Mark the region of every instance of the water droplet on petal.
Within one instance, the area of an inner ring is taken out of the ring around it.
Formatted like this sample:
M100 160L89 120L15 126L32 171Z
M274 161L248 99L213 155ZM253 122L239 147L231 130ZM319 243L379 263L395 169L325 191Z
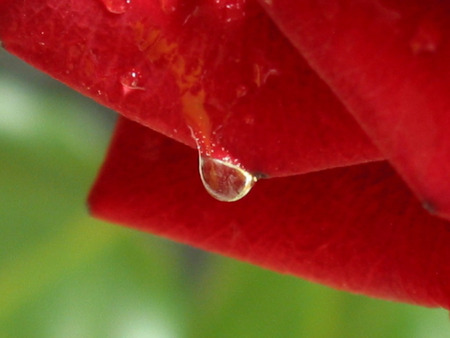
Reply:
M128 72L122 75L120 79L120 81L123 87L123 89L125 93L126 94L132 90L145 90L145 85L142 73L135 69L133 69Z
M43 31L41 31L38 35L38 39L36 41L38 45L43 47L46 46L45 40L46 38L46 33Z
M245 18L246 14L246 0L214 0L215 5L219 12L220 19L227 23L239 21Z
M204 186L208 193L219 201L230 202L239 200L248 194L257 180L255 176L245 170L238 165L226 161L204 156L200 156L200 165L199 167L201 179Z
M126 12L131 2L131 0L102 0L108 11L115 14L122 14Z

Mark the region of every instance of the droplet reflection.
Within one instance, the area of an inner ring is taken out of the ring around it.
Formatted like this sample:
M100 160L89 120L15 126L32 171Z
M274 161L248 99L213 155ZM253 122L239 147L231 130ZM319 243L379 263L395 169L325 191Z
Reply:
M144 78L142 74L138 70L134 69L133 69L128 72L122 75L120 79L120 81L123 87L125 93L127 93L132 90L143 90L145 89Z
M112 13L117 14L121 14L125 13L129 6L131 2L131 0L102 0L107 10Z
M200 164L199 168L201 179L205 188L210 195L220 201L229 202L233 202L239 200L248 194L257 180L255 176L243 169L237 165L226 162L226 161L204 156L200 156Z

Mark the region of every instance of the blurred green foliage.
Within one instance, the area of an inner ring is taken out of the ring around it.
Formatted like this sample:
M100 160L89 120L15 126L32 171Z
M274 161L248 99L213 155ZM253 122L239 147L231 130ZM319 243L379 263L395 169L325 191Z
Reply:
M85 198L103 158L114 122L114 114L41 74L2 51L0 59L0 337L250 337L406 337L443 338L449 336L450 325L447 312L376 300L341 292L197 250L143 233L94 220L88 216Z

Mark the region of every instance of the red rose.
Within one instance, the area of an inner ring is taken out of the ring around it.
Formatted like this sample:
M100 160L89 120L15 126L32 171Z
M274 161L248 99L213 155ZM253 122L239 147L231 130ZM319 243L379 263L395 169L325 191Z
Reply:
M261 5L251 0L102 0L26 0L4 0L0 2L0 35L5 48L92 98L121 112L124 117L119 123L111 149L90 198L91 211L96 216L129 225L199 247L354 292L426 305L450 307L450 224L445 220L450 214L450 135L449 62L449 5L440 1L418 1L409 2L372 0L346 1L261 0ZM249 195L233 204L216 201L206 193L198 177L196 145L203 156L231 164L232 184L217 174L218 167L203 169L211 189L225 186L242 189L239 170L261 180ZM430 215L422 206L439 217Z

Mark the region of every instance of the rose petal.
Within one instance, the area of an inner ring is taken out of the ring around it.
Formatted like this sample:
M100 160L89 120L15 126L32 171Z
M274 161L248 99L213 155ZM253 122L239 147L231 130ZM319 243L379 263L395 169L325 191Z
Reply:
M376 160L382 157L340 103L282 35L267 16L255 2L241 2L246 9L239 7L224 7L214 1L182 1L177 9L161 7L159 0L134 0L123 8L114 8L112 13L100 0L36 0L18 1L14 0L0 7L0 35L7 49L74 88L130 118L191 146L196 146L187 125L204 135L211 146L219 150L223 148L249 170L272 176L281 176Z
M344 0L318 1L314 0L273 0L261 1L280 27L345 104L371 138L383 151L430 211L450 219L450 64L450 5L449 1Z
M95 216L125 224L166 237L253 263L274 270L299 276L338 288L372 296L432 306L450 307L450 246L450 223L431 216L422 208L387 163L382 162L331 170L299 176L260 181L246 198L233 204L214 201L203 189L196 169L197 157L196 152L133 122L121 119L106 161L90 197L91 211Z

